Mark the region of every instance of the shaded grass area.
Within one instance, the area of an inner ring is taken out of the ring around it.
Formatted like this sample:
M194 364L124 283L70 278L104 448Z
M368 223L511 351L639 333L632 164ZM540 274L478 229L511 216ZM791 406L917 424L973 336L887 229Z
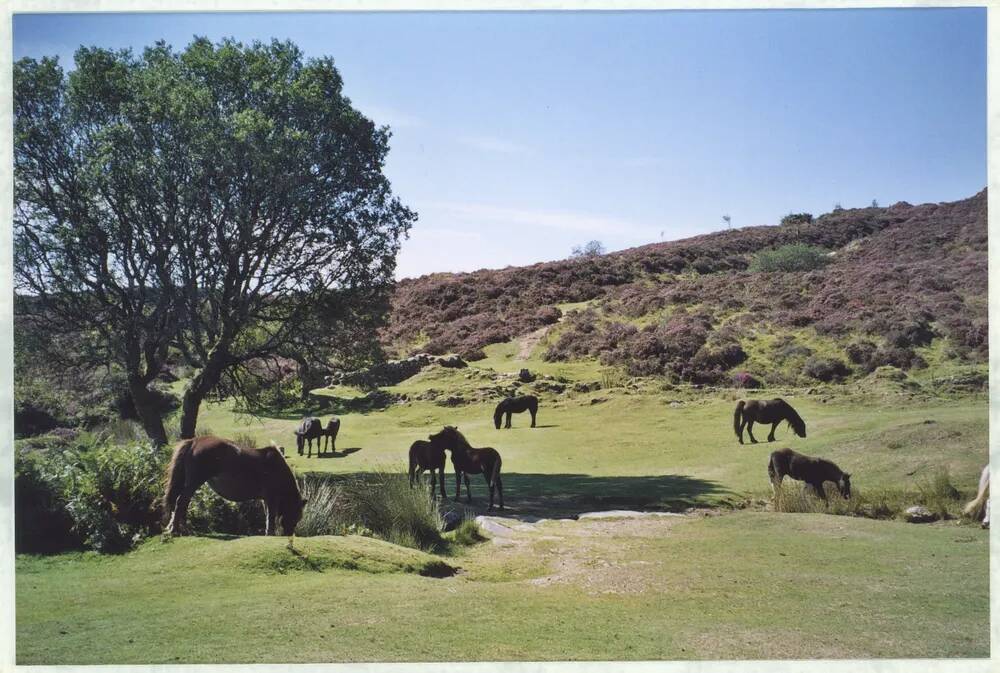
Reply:
M926 526L818 515L743 512L704 518L542 524L515 546L478 545L455 560L464 572L443 580L413 572L428 555L360 537L296 539L295 546L321 566L319 570L296 564L283 539L149 541L134 553L117 557L82 554L17 558L17 658L19 664L401 661L469 660L468 642L478 643L472 658L479 660L558 660L861 657L980 657L988 655L988 533L973 527L942 524ZM389 571L361 572L322 559L350 559L355 552L389 565ZM290 562L285 572L274 570L274 559ZM246 638L247 624L268 625Z

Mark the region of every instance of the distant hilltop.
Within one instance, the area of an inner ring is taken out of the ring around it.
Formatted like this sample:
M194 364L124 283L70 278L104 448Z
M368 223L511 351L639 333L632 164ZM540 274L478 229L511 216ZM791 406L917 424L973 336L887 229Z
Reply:
M670 242L655 243L610 254L468 273L442 273L400 281L394 296L390 320L381 337L394 355L457 353L469 361L482 357L482 348L533 333L539 338L535 355L548 360L595 359L635 376L656 375L679 381L725 383L738 376L792 384L803 379L842 380L888 366L904 370L927 366L928 348L935 348L933 359L959 363L985 362L987 343L987 201L985 189L969 199L948 203L841 209L815 217L805 213L786 217L781 224L722 231Z

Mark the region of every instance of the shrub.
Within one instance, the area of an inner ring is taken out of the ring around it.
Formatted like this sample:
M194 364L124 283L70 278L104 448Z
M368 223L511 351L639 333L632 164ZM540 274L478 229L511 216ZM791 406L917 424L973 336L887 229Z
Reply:
M749 373L744 371L745 372L738 372L732 376L732 380L733 386L737 388L748 389L758 389L762 387L762 383Z
M444 543L441 535L442 521L436 503L429 498L428 488L410 488L406 475L401 472L380 469L373 472L346 477L325 474L309 473L302 480L303 495L308 501L297 531L301 536L342 534L363 531L393 543L425 550L435 550Z
M821 268L831 261L825 249L805 244L790 244L775 249L761 251L755 255L749 267L750 272L777 272L809 271Z
M486 354L482 348L470 348L459 353L459 356L467 362L473 362L482 360L486 358Z
M846 349L846 353L850 362L854 364L867 365L875 353L877 348L873 343L866 341L862 341L849 344Z
M807 376L823 382L839 381L850 375L851 371L843 362L837 359L815 358L816 357L807 359L803 371Z
M802 213L790 213L782 218L780 223L782 226L797 225L804 225L811 224L813 220L813 214L804 212Z

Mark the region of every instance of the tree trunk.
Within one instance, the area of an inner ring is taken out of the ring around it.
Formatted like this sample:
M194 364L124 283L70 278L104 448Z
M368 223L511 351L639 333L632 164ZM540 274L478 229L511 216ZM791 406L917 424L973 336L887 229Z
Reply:
M215 350L210 354L208 362L189 383L184 392L182 400L182 412L180 426L180 439L194 439L200 405L211 390L218 384L223 371L221 350Z
M162 417L157 407L155 398L146 385L136 377L129 377L128 385L133 404L139 416L140 420L147 435L154 444L159 447L167 444L167 437Z

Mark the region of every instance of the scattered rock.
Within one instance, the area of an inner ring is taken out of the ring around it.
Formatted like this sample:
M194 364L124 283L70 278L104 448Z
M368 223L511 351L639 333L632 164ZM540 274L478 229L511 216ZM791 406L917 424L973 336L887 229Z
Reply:
M601 389L601 385L600 382L595 381L591 382L578 382L572 386L572 391L580 393L584 393L596 391Z
M591 519L626 518L641 518L664 517L684 517L684 514L672 512L643 512L631 510L610 510L606 511L587 512L579 514L577 518L580 520Z
M537 381L534 386L536 391L545 392L561 393L565 391L567 387L565 384L556 382L546 381Z
M442 356L437 359L437 364L443 367L450 368L464 368L469 365L458 355L448 356L449 357Z
M536 380L536 376L530 372L530 370L526 368L521 368L518 375L518 380L523 383L530 383Z
M924 523L936 521L939 517L936 513L932 512L924 506L917 505L906 509L904 514L907 521L911 523Z
M466 400L460 396L449 396L445 398L435 400L435 404L438 406L449 407L454 407L462 405L466 403Z
M446 532L453 530L462 522L463 518L461 514L453 510L448 510L442 517L442 530Z
M605 398L595 397L590 400L590 404L593 405L599 404L607 401L607 398Z

